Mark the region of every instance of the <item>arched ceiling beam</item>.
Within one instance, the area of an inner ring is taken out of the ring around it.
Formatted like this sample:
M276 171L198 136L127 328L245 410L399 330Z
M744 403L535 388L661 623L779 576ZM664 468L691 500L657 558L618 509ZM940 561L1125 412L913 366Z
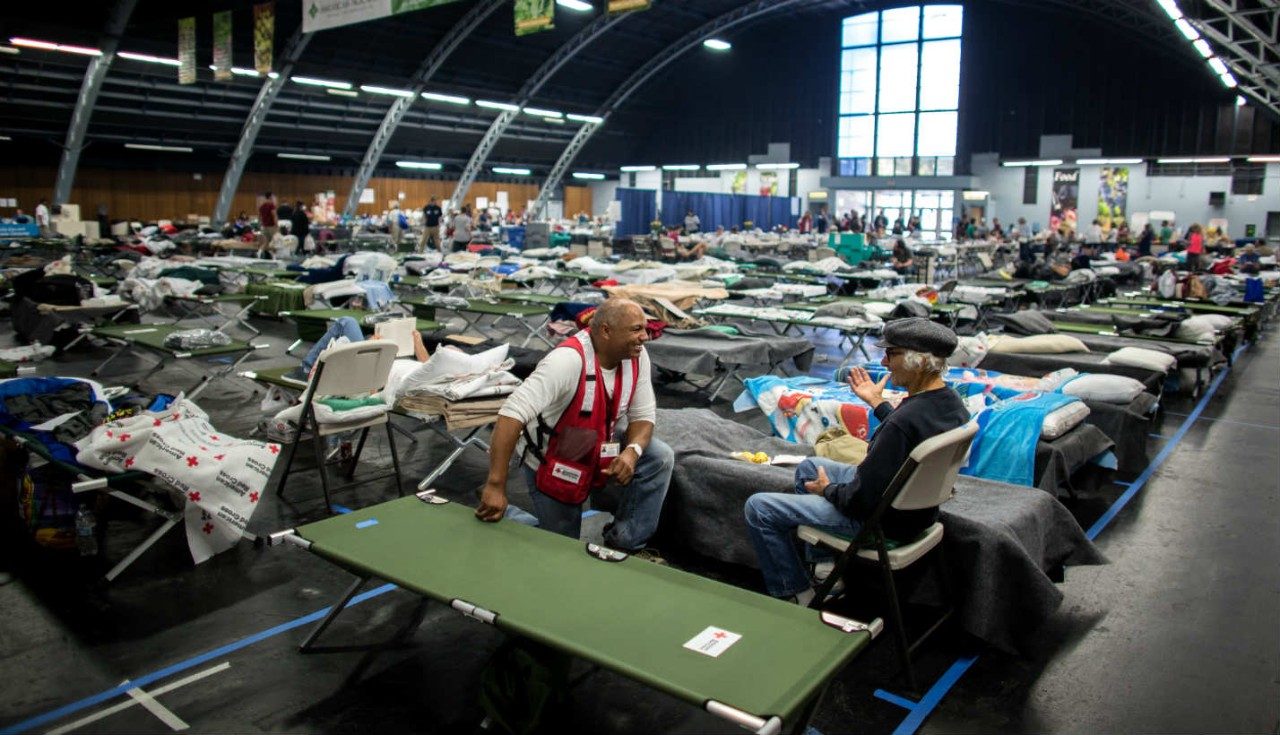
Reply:
M1220 54L1237 80L1239 91L1253 97L1280 120L1280 7L1250 7L1238 0L1203 0L1207 6L1218 13L1218 17L1206 17L1192 21L1193 25L1220 50Z
M90 118L104 79L115 56L121 38L136 4L136 0L117 0L107 24L106 32L101 44L101 55L91 59L82 82L79 95L73 111L65 142L54 188L53 204L63 204L69 199L81 152L84 148Z
M569 42L562 46L536 71L529 77L513 99L513 104L518 108L524 107L545 83L576 54L608 30L632 14L631 13L611 14L606 13L599 16L575 35ZM489 155L520 112L503 110L493 121L465 167L451 198L451 202L456 206L463 201L470 187L478 176Z
M594 116L601 119L600 123L585 122L556 162L541 188L530 216L536 218L542 215L553 191L558 188L568 168L596 130L605 123L610 115L653 76L687 51L698 46L707 38L767 14L814 2L816 0L753 0L708 22L683 36L659 52L615 89L614 93L599 107Z
M487 18L503 4L505 0L481 0L458 22L434 48L415 73L410 91L413 95L406 97L397 97L388 110L373 137L357 171L353 186L343 211L346 217L354 216L361 194L371 178L389 142L414 102L426 88L431 79L456 48Z
M233 200L248 160L252 153L257 137L276 98L291 75L294 66L307 46L312 34L303 34L300 26L287 43L281 56L282 63L275 78L269 76L265 79L246 120L222 183L212 218L212 224L217 225L225 224Z

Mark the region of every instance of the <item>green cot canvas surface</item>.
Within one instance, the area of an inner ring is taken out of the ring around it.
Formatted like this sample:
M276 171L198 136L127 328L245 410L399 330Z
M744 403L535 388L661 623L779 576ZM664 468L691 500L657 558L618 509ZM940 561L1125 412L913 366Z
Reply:
M273 280L246 284L245 293L254 296L265 295L267 299L256 304L252 309L252 313L275 316L282 311L299 310L305 309L303 294L306 286L288 281Z
M608 562L589 556L581 542L507 520L493 525L475 520L472 509L453 503L432 505L410 496L299 527L296 533L313 544L310 550L356 573L378 577L438 601L462 600L497 614L497 628L541 642L613 670L700 706L712 699L763 718L778 715L787 725L811 697L871 639L866 632L845 633L820 621L818 612L640 559ZM742 637L714 657L684 647L688 642L714 635L713 627Z
M513 291L511 292L502 292L498 294L498 298L503 301L548 306L554 306L571 300L566 296L562 295L530 292Z
M191 350L180 350L164 346L164 340L170 333L192 329L188 326L143 324L117 324L93 328L92 334L99 337L120 339L172 355L180 353L197 357L231 354L251 349L248 343L234 340L225 346Z
M299 338L309 342L314 342L320 339L327 330L329 321L343 316L354 318L360 323L362 332L367 335L373 333L375 327L364 324L363 319L372 312L350 309L293 310L283 315L295 322ZM442 328L442 324L428 319L417 318L417 327L418 331L432 331Z
M1180 301L1164 301L1156 299L1128 298L1117 298L1104 302L1120 305L1166 308L1184 308L1190 311L1199 311L1229 315L1244 316L1252 316L1259 311L1257 307L1241 307L1203 303Z

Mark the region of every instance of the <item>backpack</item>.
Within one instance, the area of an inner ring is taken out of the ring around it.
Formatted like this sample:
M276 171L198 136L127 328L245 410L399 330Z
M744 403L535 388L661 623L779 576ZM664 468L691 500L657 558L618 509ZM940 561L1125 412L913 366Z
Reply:
M1208 298L1208 291L1203 281L1199 276L1189 274L1183 283L1182 294L1182 298L1190 300L1204 300Z

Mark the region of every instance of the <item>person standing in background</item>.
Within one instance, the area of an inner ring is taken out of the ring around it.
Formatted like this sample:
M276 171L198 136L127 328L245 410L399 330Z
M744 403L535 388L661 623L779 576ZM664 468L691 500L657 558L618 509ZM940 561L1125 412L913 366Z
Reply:
M259 207L259 222L260 226L258 254L260 258L263 252L270 244L278 230L277 209L272 192L268 191L264 194L263 200Z
M828 229L829 221L829 216L827 208L824 205L820 210L815 222L815 232L820 235L825 235Z
M424 219L424 238L425 246L419 250L436 249L439 244L438 239L440 222L442 217L442 210L435 197L431 197L427 205L423 207Z
M297 248L295 252L299 254L303 254L305 250L305 243L306 239L309 235L310 223L308 213L304 204L301 200L297 200L293 206L290 219L291 223L291 232L297 239Z
M1188 229L1186 255L1186 268L1193 273L1199 273L1203 268L1204 238L1201 226L1197 223L1193 223Z
M39 228L39 233L41 237L48 237L50 233L50 212L47 203L47 199L41 198L38 203L35 212L36 223Z
M452 252L458 252L465 251L471 239L471 235L472 219L470 213L469 205L464 205L459 213L453 218L452 225Z

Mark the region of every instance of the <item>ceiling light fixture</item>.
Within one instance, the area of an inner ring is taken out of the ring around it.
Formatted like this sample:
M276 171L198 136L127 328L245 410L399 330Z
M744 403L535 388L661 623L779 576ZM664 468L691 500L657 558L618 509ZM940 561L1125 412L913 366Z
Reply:
M506 111L518 112L521 109L517 105L506 103L487 100L476 100L475 104L480 107L490 109L496 109Z
M630 165L626 166L621 166L619 171L626 172L651 172L656 170L656 166L650 165Z
M665 171L696 171L700 170L701 166L696 164L674 164L670 165L663 165L662 168Z
M580 122L596 124L600 124L604 122L604 118L598 116L575 114L571 113L566 115L567 119Z
M757 170L784 170L799 169L799 163L761 163L756 165Z
M585 180L603 180L607 177L604 174L584 172L575 172L571 175L574 179Z
M20 49L16 48L12 46L4 45L0 45L0 53L15 55L20 53Z
M63 44L19 37L11 37L8 42L12 45L50 51L56 51L91 56L101 56L102 52L98 49L80 46Z
M1161 158L1156 160L1156 164L1190 164L1213 163L1226 163L1230 162L1230 157L1205 157L1193 158Z
M1007 167L1030 166L1048 166L1059 165L1063 163L1063 159L1045 159L1041 160L1013 161L1002 162L1000 166Z
M331 157L327 155L305 154L295 153L286 153L282 152L277 154L278 158L295 160L316 161L327 161L331 160Z
M1238 84L1234 76L1229 72L1219 75L1219 78L1225 87L1232 89L1236 88Z
M1186 18L1178 18L1174 23L1177 28L1188 41L1194 41L1200 38L1200 34L1195 29Z
M331 95L355 98L359 96L357 92L350 90L337 89L333 88L329 88L325 91Z
M1086 165L1109 165L1132 164L1138 164L1142 163L1144 159L1140 158L1082 158L1075 161L1077 164Z
M1213 56L1212 50L1208 43L1205 39L1201 38L1193 41L1193 45L1201 56L1207 59Z
M127 51L121 51L116 54L121 58L148 63L160 64L177 67L182 65L178 59L161 57L147 54L136 53Z
M384 87L376 85L360 85L359 89L367 93L408 98L412 98L415 94L410 90L406 90Z
M466 97L430 92L422 92L421 95L424 99L458 105L469 105L472 101Z
M521 176L526 176L531 174L531 170L526 168L503 167L499 166L495 166L491 168L492 173Z
M396 161L395 165L400 168L438 171L442 169L442 163L428 162L401 160L403 161Z
M525 107L522 112L530 115L547 118L563 118L564 114L560 112L546 109Z
M1280 155L1258 155L1254 156L1249 156L1246 160L1251 163L1280 163Z
M1173 20L1177 20L1183 17L1181 12L1175 1L1176 0L1157 0L1158 3L1167 15Z
M732 44L724 40L711 38L703 41L703 46L714 51L726 51L732 48Z
M708 164L705 168L709 171L729 171L744 170L748 168L747 164L743 163L725 163L723 164Z
M299 76L292 76L290 80L301 85L324 87L340 89L352 89L353 84L346 82Z
M188 153L193 152L194 148L185 146L177 146L154 144L147 144L127 143L123 146L129 149L153 151L174 152L184 152Z
M594 6L589 2L582 0L556 0L556 4L567 9L578 12L587 12L593 10Z

